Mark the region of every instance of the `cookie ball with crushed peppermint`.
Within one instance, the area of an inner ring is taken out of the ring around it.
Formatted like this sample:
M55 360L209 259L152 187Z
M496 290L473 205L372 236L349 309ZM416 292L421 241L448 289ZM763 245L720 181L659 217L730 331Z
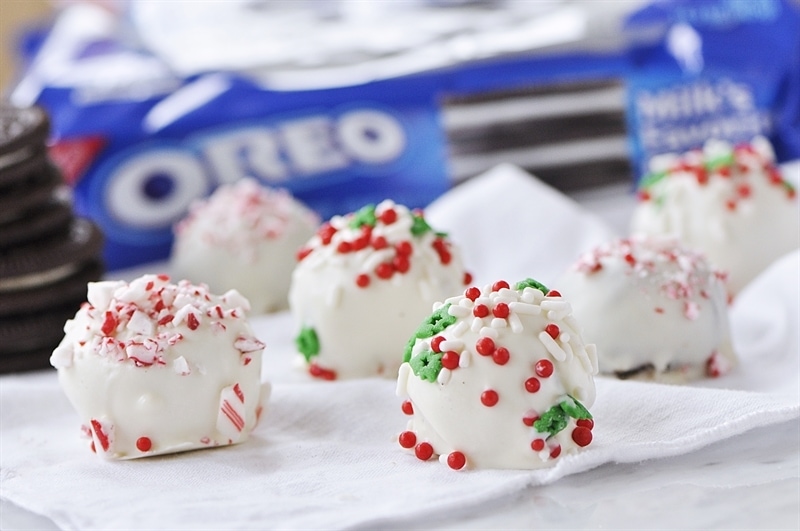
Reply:
M600 246L583 255L554 285L571 301L576 318L583 324L584 337L597 345L600 371L623 379L630 378L678 383L705 377L716 377L728 373L736 363L729 336L729 320L725 274L714 268L702 254L685 248L672 238L637 235L630 238L616 240Z
M593 345L584 343L568 300L531 278L510 286L505 280L480 288L473 286L439 304L407 343L397 382L397 395L403 398L402 411L409 416L407 427L398 437L399 445L424 462L438 456L440 462L455 470L467 468L532 469L553 466L563 456L576 452L592 443L594 421L588 409L595 401L596 350Z
M297 251L314 233L320 223L317 215L297 201L286 190L266 188L253 179L247 178L234 183L220 186L208 199L194 203L188 215L176 225L171 264L173 277L207 284L212 291L220 293L235 288L249 300L254 313L267 313L288 308L288 289Z
M377 205L369 205L356 212L330 218L298 253L298 263L293 274L289 297L291 310L297 327L296 343L303 362L312 376L324 379L367 377L377 375L394 377L400 364L400 353L408 337L429 312L434 302L459 291L470 278L462 264L459 252L443 233L438 233L427 224L421 211L412 211L387 199Z
M705 253L711 262L729 273L729 289L734 295L777 259L800 246L800 213L795 187L784 178L776 164L772 148L767 138L757 137L751 143L734 146L722 141L708 141L702 150L690 151L681 155L663 155L651 161L652 173L643 178L638 194L639 200L631 221L631 232L675 236L685 245Z
M238 443L246 440L257 422L270 389L261 383L261 357L264 345L254 334L247 320L248 301L234 289L221 296L213 295L205 285L194 285L185 280L173 285L167 276L145 275L131 282L105 281L88 284L88 300L65 326L65 336L51 356L51 364L57 368L61 386L80 417L84 435L91 439L90 449L108 459L128 459Z

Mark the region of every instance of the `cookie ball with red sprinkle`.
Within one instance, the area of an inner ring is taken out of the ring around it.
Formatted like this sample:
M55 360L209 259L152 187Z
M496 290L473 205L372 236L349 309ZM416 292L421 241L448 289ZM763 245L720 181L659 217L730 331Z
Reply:
M736 362L730 339L725 275L713 267L703 254L687 249L672 238L637 235L630 238L614 240L591 250L574 263L557 282L558 288L570 301L576 316L582 324L585 338L598 346L600 371L623 379L632 378L678 383L709 376L722 376L732 369ZM564 331L551 329L552 337L559 337Z
M289 297L296 328L297 348L311 377L329 379L354 378L376 376L395 377L401 361L400 353L419 322L429 314L432 304L464 289L464 280L469 277L462 264L459 251L445 235L431 228L421 211L413 211L403 205L387 200L377 205L368 205L355 212L334 217L323 224L323 230L303 245L304 254L293 273ZM448 356L447 364L459 364L456 352Z
M315 232L319 223L317 215L290 195L287 190L270 188L253 179L245 178L233 184L219 186L211 196L192 205L187 216L174 226L175 237L171 257L172 273L174 277L207 284L213 292L221 293L234 288L249 299L252 313L266 313L288 309L288 291L291 275L297 260L303 260L310 250L302 246Z
M108 459L129 459L245 442L254 427L268 395L268 388L261 385L261 358L265 345L254 334L248 320L249 302L234 289L217 296L204 285L181 281L174 285L166 275L146 275L129 282L107 281L88 284L86 303L65 326L65 336L51 356L51 364L57 368L61 386L80 417L94 452Z
M631 232L674 236L686 246L703 252L711 262L729 274L728 288L732 294L738 293L761 272L776 260L800 246L800 210L794 182L789 181L778 166L771 144L765 137L756 137L750 142L734 146L726 142L710 139L703 148L678 155L662 155L651 162L651 173L643 178L640 185L639 200L631 221Z
M594 375L597 371L597 353L594 345L585 343L567 298L531 278L513 284L503 280L481 287L472 285L435 305L433 313L421 323L408 342L398 375L397 388L408 423L398 437L400 449L425 461L438 462L453 470L467 470L479 468L532 469L551 466L565 455L580 451L591 444L594 421L589 410L595 399Z

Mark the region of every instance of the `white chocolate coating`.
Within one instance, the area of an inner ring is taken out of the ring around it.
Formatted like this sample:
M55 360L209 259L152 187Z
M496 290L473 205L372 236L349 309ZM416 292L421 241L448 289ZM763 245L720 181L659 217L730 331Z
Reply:
M702 254L683 248L675 239L637 235L627 239L616 240L593 249L578 260L554 285L571 302L575 316L583 326L584 337L597 345L600 373L677 383L708 376L719 376L729 371L736 363L730 342L727 297L724 274L714 269ZM627 374L641 368L641 373Z
M398 376L397 395L409 399L402 409L411 416L406 431L400 437L400 444L422 458L420 445L429 444L441 461L456 469L461 467L448 462L455 451L463 456L466 468L530 469L553 466L559 457L576 452L591 442L591 429L577 425L588 422L562 413L565 423L562 430L551 434L533 421L552 409L559 410L559 404L577 400L587 408L594 404L597 363L594 346L585 344L567 301L556 292L542 293L547 288L523 285L513 288L486 286L475 298L477 288L469 288L463 295L447 299L439 311L450 317L451 323L441 322L443 329L417 333ZM423 357L437 353L443 366L432 382L435 373L426 375L419 364ZM572 438L576 430L589 438L579 444ZM549 365L550 371L538 371L541 364ZM457 362L444 359L451 355Z
M88 284L88 301L64 327L65 337L51 356L51 364L56 367L62 388L80 416L85 434L93 439L93 449L105 458L128 459L243 442L255 426L270 389L260 383L261 359L264 344L254 337L246 316L248 301L233 289L221 296L211 295L205 285L195 286L186 281L171 285L165 276L146 275L131 282L107 281Z
M220 186L208 199L194 204L188 216L175 226L175 238L171 260L173 276L207 284L213 292L221 293L230 289L236 289L249 300L254 313L267 313L288 308L288 289L297 251L314 233L319 223L317 216L293 198L287 191L269 189L248 178L231 185Z
M428 227L421 215L410 212L406 207L387 200L375 207L370 222L359 227L350 226L363 211L345 216L335 216L309 241L293 274L289 298L298 334L303 330L313 330L319 345L318 353L305 352L305 361L312 375L327 379L368 377L378 375L393 378L402 360L402 351L410 335L429 313L433 303L462 290L465 274L458 250Z
M729 273L729 289L734 295L774 261L800 245L800 211L796 194L792 186L784 180L775 164L775 158L769 141L759 136L748 146L740 146L734 149L727 143L709 141L702 151L689 152L680 157L673 155L656 158L651 165L656 175L666 175L643 188L631 222L631 232L675 236L686 246L705 253L713 264Z

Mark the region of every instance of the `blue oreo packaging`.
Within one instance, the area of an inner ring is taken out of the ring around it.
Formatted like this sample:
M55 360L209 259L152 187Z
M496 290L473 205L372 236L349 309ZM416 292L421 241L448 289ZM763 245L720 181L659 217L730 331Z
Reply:
M627 29L634 38L630 49L631 69L627 77L627 112L634 168L638 177L646 173L648 161L655 155L698 148L709 138L723 139L733 143L748 142L756 135L764 135L772 141L779 162L800 158L800 15L797 4L787 0L674 0L667 2L654 2L632 15L627 22Z

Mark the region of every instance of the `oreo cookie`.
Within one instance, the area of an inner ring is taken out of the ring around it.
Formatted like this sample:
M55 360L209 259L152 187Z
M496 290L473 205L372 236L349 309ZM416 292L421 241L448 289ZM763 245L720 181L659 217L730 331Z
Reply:
M93 222L75 216L72 206L59 192L65 190L61 170L47 157L46 142L50 127L47 115L39 108L19 108L3 103L0 107L0 373L50 368L49 357L63 337L63 328L66 321L74 316L86 297L87 283L101 279L104 270L102 260L103 234Z

